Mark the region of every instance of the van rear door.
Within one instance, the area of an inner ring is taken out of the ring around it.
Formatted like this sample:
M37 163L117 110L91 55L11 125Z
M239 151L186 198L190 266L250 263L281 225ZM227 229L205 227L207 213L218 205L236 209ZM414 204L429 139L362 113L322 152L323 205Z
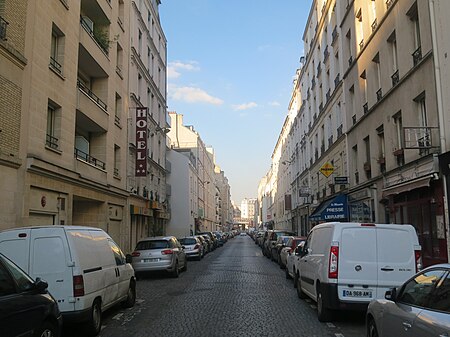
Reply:
M28 274L30 274L29 268L30 264L29 258L30 254L30 233L31 229L27 228L26 229L10 230L4 231L0 233L0 252L9 258Z
M341 301L361 302L367 302L375 297L377 277L376 234L375 227L369 226L362 226L357 224L349 226L336 226L336 231L341 230L341 237L339 245L338 274L338 296Z
M400 285L415 273L414 234L415 236L414 228L409 225L377 225L377 243L378 249L377 253L378 265L378 283L377 298L384 298L386 291L393 287Z
M35 280L38 276L47 282L49 291L57 301L60 312L74 311L74 303L69 303L69 298L73 296L73 273L72 268L73 264L68 245L67 239L63 228L52 227L46 228L36 228L31 230L30 261L30 274Z

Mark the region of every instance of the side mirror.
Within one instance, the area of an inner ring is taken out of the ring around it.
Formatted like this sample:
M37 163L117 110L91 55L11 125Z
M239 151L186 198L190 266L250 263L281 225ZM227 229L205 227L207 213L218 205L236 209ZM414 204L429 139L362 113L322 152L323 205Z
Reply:
M40 278L38 277L37 276L35 283L36 290L40 293L45 293L48 287L48 283Z
M131 263L132 261L132 255L130 254L126 254L126 263Z
M397 293L396 288L391 288L390 290L386 291L385 295L385 299L395 302L397 298Z

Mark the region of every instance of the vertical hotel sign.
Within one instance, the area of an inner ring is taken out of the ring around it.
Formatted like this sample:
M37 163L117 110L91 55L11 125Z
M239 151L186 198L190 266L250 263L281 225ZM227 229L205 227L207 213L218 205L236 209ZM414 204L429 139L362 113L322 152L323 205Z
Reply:
M147 170L147 115L148 107L136 107L136 155L135 176L138 177L146 176Z

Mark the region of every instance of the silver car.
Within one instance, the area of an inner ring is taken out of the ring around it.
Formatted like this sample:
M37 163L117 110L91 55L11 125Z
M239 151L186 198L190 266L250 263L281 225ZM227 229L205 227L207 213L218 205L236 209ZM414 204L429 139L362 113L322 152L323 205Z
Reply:
M138 276L145 272L158 271L167 271L174 277L178 277L180 270L187 271L187 262L186 255L182 246L174 236L161 236L159 237L150 237L142 239L138 242L134 251L132 254L132 265L135 271L135 275Z
M386 299L380 299L371 301L369 305L366 318L367 337L376 337L399 336L417 337L450 336L450 264L440 264L426 268L404 283L401 287L392 289L386 293Z
M194 258L198 260L202 259L204 254L203 249L203 245L200 241L200 239L194 236L188 236L190 237L186 237L179 239L179 241L182 245L184 248L187 257L190 258Z

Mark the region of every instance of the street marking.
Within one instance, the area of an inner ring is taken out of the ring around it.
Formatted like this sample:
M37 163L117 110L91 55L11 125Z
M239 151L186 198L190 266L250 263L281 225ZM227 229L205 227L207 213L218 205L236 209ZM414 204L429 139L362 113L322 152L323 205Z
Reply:
M330 328L335 328L336 327L333 323L329 322L325 324Z

